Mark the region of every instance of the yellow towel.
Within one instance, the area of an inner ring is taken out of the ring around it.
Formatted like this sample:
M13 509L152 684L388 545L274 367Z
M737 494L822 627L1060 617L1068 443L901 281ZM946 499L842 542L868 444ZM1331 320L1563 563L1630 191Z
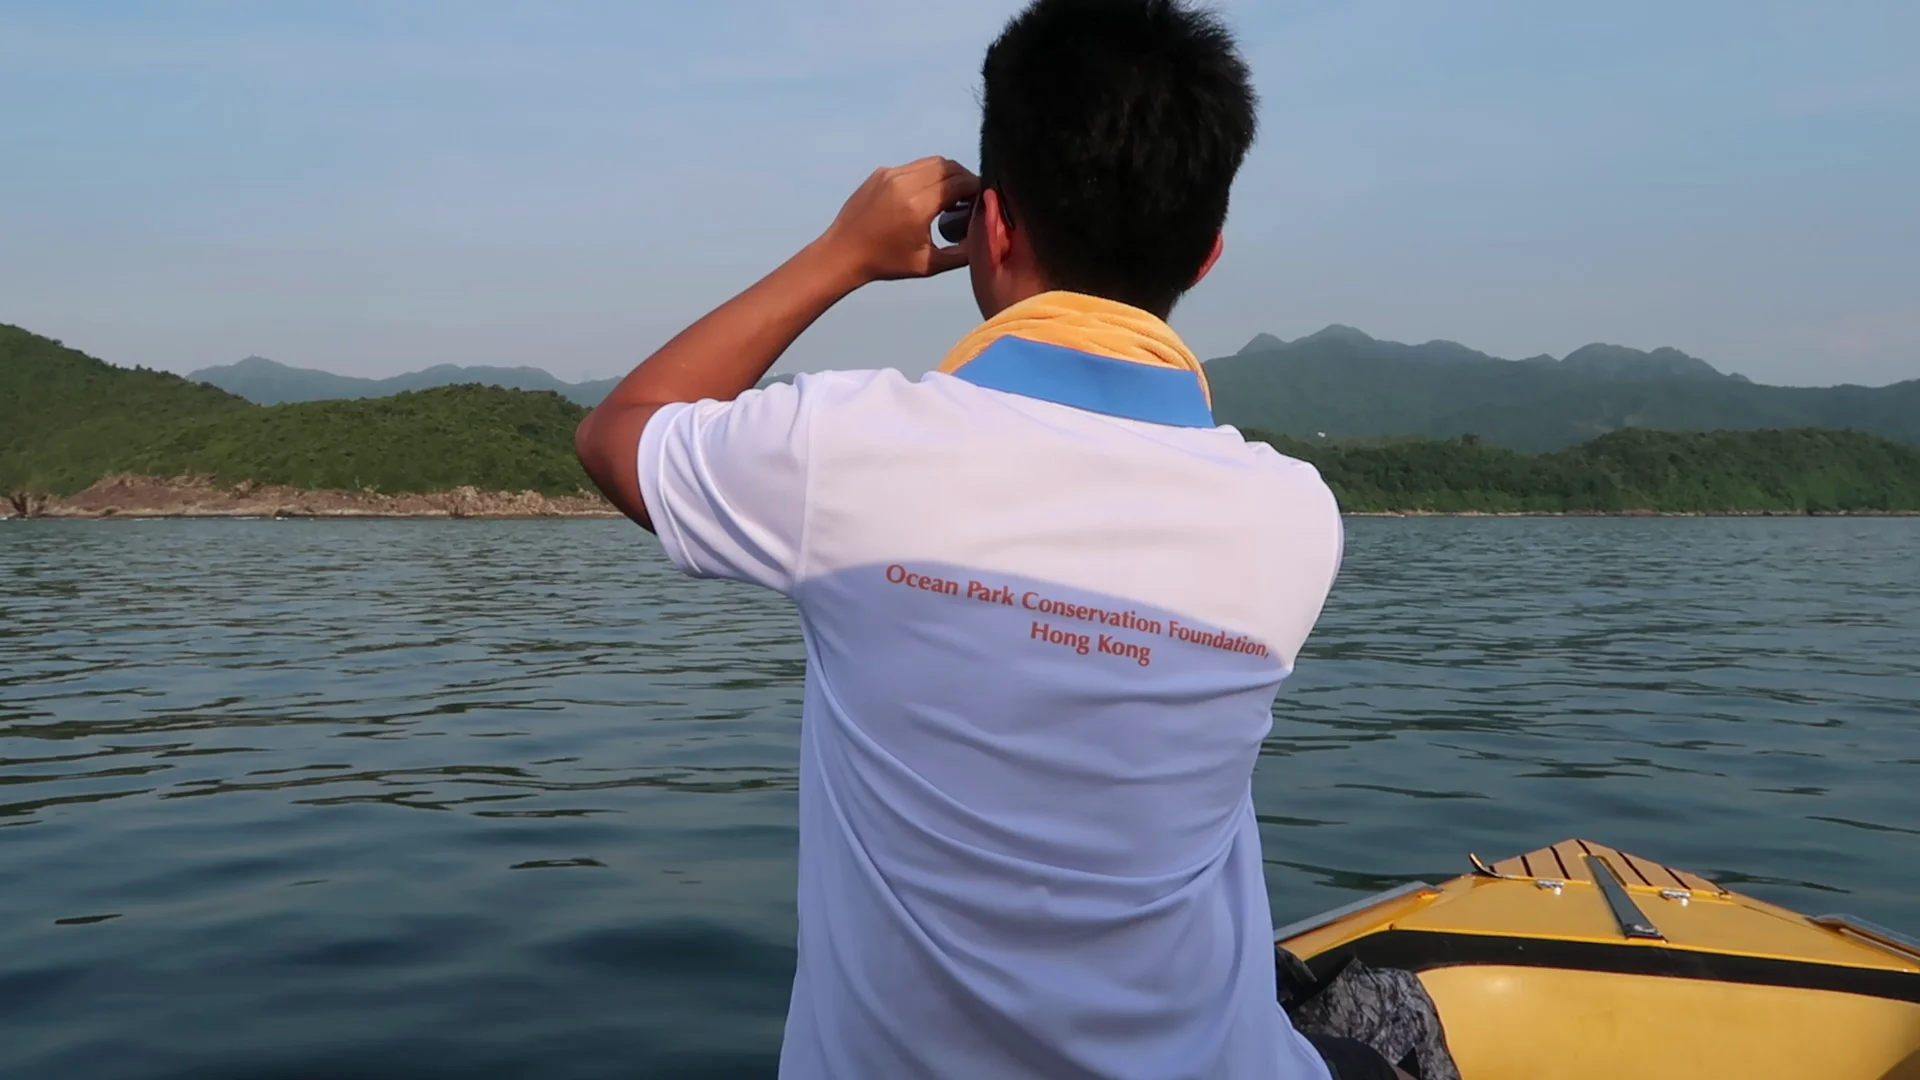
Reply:
M1118 302L1075 292L1053 291L1036 295L1011 306L972 330L950 352L936 370L951 375L1004 335L1039 343L1054 345L1114 359L1194 372L1210 407L1212 394L1200 362L1170 326L1149 312Z

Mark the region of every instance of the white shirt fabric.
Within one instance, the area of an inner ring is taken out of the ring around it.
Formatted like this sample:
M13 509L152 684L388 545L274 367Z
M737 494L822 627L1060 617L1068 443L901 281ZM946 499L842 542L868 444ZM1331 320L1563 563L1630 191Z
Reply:
M736 399L667 406L648 422L638 449L641 492L667 556L689 575L753 582L797 602L807 651L799 806L798 960L779 1074L797 1080L1019 1077L1327 1079L1326 1067L1276 1006L1271 926L1250 780L1276 692L1319 613L1339 567L1343 532L1335 500L1314 469L1226 428L1175 427L1096 413L932 374L917 382L887 370L810 374Z

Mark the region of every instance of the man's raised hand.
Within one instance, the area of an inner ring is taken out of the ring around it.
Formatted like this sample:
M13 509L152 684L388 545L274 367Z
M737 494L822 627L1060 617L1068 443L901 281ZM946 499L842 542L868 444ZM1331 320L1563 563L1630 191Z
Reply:
M964 245L938 246L931 237L931 225L941 211L978 195L979 179L961 164L936 155L903 165L876 170L849 198L820 242L851 264L861 282L932 276L968 264Z

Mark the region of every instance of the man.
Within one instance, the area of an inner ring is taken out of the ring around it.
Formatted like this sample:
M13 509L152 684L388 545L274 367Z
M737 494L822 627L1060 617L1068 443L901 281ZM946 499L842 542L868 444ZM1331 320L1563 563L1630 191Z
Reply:
M985 56L980 177L940 157L873 173L816 242L648 357L579 427L577 449L593 481L687 573L761 584L797 601L808 655L801 760L798 959L780 1072L796 1078L1165 1077L1325 1078L1329 1069L1276 1006L1270 919L1249 782L1275 697L1338 571L1343 535L1335 500L1313 469L1213 424L1205 374L1163 317L1218 258L1231 183L1255 134L1255 100L1244 65L1219 21L1169 0L1037 0L1010 23ZM965 266L985 322L920 381L888 369L829 372L749 391L786 347L833 303L871 281L929 276ZM972 202L965 243L936 247L928 228L940 211Z

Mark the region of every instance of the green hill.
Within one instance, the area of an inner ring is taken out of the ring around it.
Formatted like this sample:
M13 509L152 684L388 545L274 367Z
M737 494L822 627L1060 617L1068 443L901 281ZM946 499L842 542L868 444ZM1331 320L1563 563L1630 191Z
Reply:
M329 401L260 407L182 422L114 462L115 470L161 476L201 475L224 481L250 481L312 489L371 490L386 493L438 491L468 484L487 491L533 490L548 494L573 493L587 484L572 450L572 434L586 410L552 393L532 393L477 386L453 386L366 400Z
M1238 354L1206 363L1221 422L1302 438L1369 439L1399 436L1446 438L1472 434L1491 444L1529 452L1562 449L1623 428L1700 431L1846 427L1920 445L1920 379L1883 387L1792 388L1756 385L1739 376L1722 375L1705 362L1668 348L1648 352L1607 345L1590 345L1558 361L1548 356L1508 362L1447 341L1412 345L1376 340L1353 328L1336 326L1291 343L1263 334Z
M59 495L80 490L106 474L201 475L223 480L389 493L435 491L468 484L488 490L572 493L588 486L571 450L571 434L586 410L556 395L476 386L445 387L375 399L258 406L215 388L164 373L114 367L16 327L0 325L0 491L31 490Z
M1812 513L1920 511L1920 450L1857 432L1812 430L1681 433L1635 430L1616 432L1572 448L1538 456L1487 445L1475 439L1413 440L1373 445L1346 445L1255 434L1286 454L1315 463L1347 511L1519 512Z
M485 490L572 494L588 487L572 452L572 432L586 410L558 395L467 385L400 393L388 397L261 406L171 374L112 366L18 328L0 325L0 491L68 495L109 474L186 475L315 489L429 492L470 485ZM1774 430L1680 433L1635 428L1548 453L1527 454L1477 438L1403 439L1382 443L1253 434L1319 466L1347 509L1357 511L1712 512L1920 511L1920 450L1862 433L1826 430ZM1661 380L1575 372L1576 379L1609 379L1650 412L1669 400L1688 401L1685 386L1726 387L1727 377L1678 370ZM1467 381L1484 378L1489 361L1451 345L1429 360L1361 358L1357 364L1407 364ZM1872 415L1887 391L1863 391L1852 415ZM1565 361L1508 365L1552 378ZM1604 365L1635 367L1637 357L1600 357Z
M184 421L217 417L251 410L249 403L228 393L163 372L114 367L56 342L13 326L0 324L0 490L28 487L60 494L81 489Z

